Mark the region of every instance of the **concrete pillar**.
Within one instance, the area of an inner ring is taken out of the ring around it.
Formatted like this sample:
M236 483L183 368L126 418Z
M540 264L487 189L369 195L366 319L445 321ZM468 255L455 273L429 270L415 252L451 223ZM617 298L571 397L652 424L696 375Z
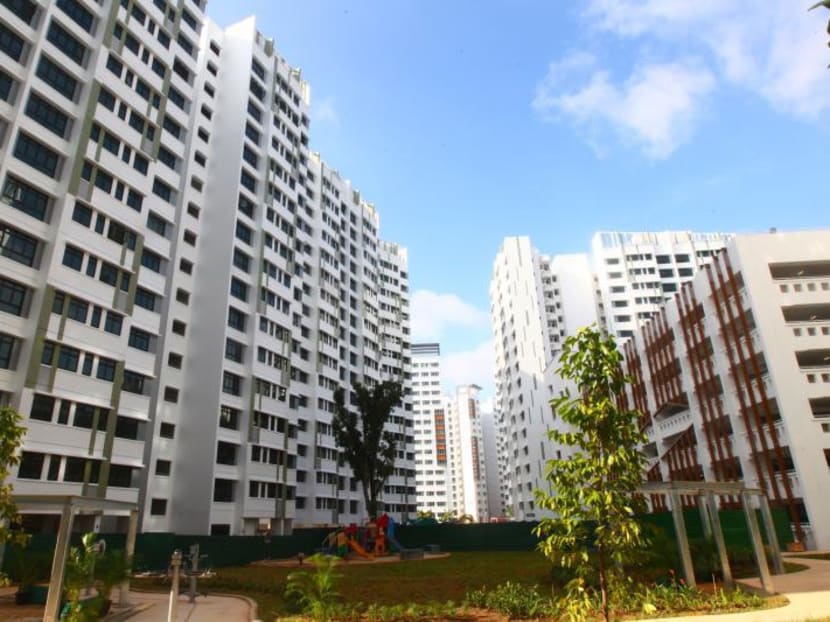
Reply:
M703 535L706 540L710 540L712 537L712 527L707 508L707 497L703 494L696 495L697 506L700 514L702 526Z
M733 585L731 570L719 515L719 510L717 506L714 493L710 491L705 494L705 500L707 507L709 516L711 520L712 532L716 545L720 562L724 584L725 588L731 588Z
M179 577L179 571L182 560L182 552L178 549L173 552L171 560L172 575L167 622L176 622L178 618Z
M135 544L137 532L138 516L138 510L135 509L130 511L130 516L127 535L125 553L127 560L128 567L132 572L132 566L135 550ZM120 585L119 598L119 602L121 606L127 606L129 602L130 579L128 578Z
M46 605L44 613L43 622L58 622L61 596L65 572L65 567L68 555L69 541L74 515L74 510L68 501L63 507L57 537L49 586Z
M759 572L759 576L763 590L768 594L774 594L774 589L768 567L762 541L759 527L752 503L752 495L746 492L742 492L741 494L753 549L755 556Z
M670 494L674 524L684 578L687 586L693 589L696 585L692 561L689 546L682 506L678 490L672 490Z
M768 500L765 494L761 493L758 496L761 514L769 545L771 549L771 554L774 574L784 574L784 567L782 559L780 546L772 517Z

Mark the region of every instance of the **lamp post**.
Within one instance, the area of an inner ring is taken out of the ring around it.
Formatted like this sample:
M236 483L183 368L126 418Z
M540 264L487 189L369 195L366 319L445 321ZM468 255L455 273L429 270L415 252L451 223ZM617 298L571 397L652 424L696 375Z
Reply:
M182 552L178 549L173 552L171 559L172 579L171 588L167 620L170 622L176 622L177 618L177 611L179 591L179 572L182 561Z

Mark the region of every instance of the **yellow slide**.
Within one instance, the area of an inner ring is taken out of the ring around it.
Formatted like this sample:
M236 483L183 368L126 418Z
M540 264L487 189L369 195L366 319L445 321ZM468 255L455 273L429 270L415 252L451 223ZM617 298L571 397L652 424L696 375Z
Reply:
M350 548L358 555L365 558L369 559L373 559L373 555L367 552L359 543L352 539L348 539L347 543Z

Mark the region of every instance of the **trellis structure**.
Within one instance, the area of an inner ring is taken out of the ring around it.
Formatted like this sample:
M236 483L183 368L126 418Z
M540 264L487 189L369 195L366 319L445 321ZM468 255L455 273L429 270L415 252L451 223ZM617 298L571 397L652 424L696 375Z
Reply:
M673 481L669 482L646 482L640 487L639 492L645 495L664 495L669 498L684 577L688 587L695 587L696 583L683 512L682 497L693 498L700 512L705 536L715 540L725 585L731 588L733 581L715 496L736 496L741 499L745 513L750 537L762 587L765 593L772 594L774 590L752 498L756 498L772 554L773 569L775 574L782 574L784 570L781 552L767 497L760 489L750 488L739 482L699 482Z
M136 503L90 497L53 495L13 495L12 499L19 512L55 512L61 515L57 537L43 622L57 622L60 614L59 609L73 521L76 514L129 513L129 524L126 543L126 554L130 563L134 554L138 520L138 511ZM120 586L120 604L127 604L129 589L129 579Z

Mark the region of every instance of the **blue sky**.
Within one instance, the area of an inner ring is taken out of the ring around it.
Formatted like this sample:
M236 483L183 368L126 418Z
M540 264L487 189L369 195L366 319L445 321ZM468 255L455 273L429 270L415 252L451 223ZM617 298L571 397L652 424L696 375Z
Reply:
M259 28L312 85L311 144L380 210L382 236L409 247L415 338L441 341L448 381L492 386L488 290L491 267L503 236L531 235L536 247L548 253L587 251L591 235L599 229L748 231L828 227L830 220L827 184L830 143L830 52L826 45L826 15L806 12L807 0L583 0L567 2L524 0L263 0L247 1L209 0L208 15L224 26L255 13Z

